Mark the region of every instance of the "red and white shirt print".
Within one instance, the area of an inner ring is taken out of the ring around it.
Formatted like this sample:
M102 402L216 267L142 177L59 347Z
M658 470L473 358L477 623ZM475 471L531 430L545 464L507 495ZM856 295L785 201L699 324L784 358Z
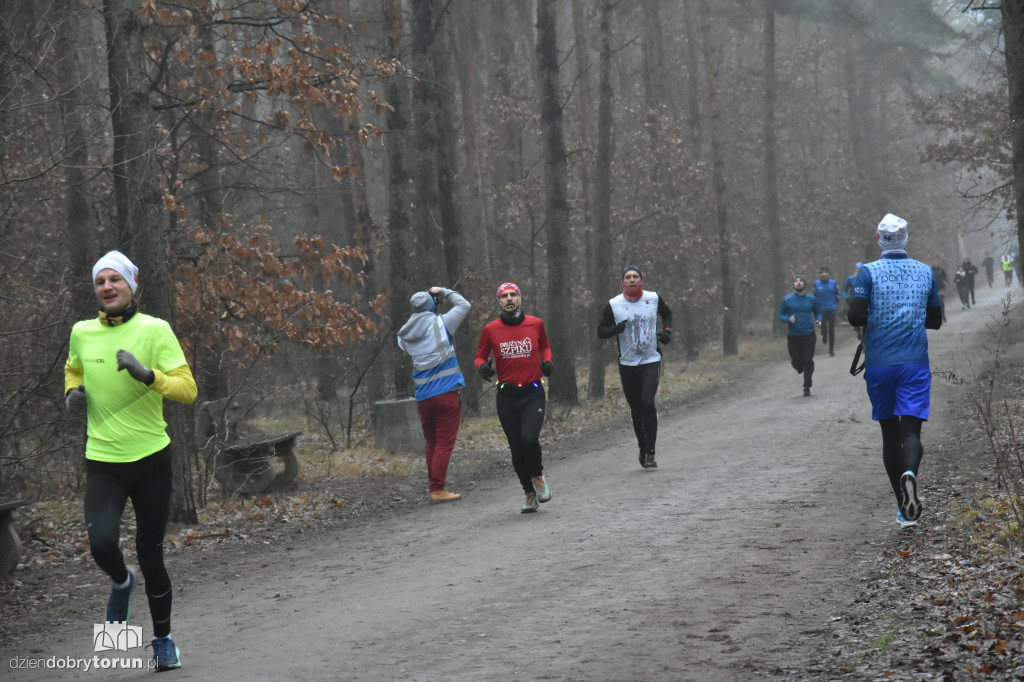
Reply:
M544 360L552 360L551 351L543 321L534 316L524 315L523 321L517 325L509 325L497 319L487 324L481 332L475 359L475 366L480 367L493 355L497 378L501 382L522 385L540 380L542 375L539 363Z

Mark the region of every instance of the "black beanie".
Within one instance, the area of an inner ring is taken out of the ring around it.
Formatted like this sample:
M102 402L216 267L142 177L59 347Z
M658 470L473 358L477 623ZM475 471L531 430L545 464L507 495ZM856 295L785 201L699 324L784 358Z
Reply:
M643 280L643 275L639 268L633 265L628 265L623 268L620 278L620 282L629 271L633 271L637 272L640 276L641 280Z

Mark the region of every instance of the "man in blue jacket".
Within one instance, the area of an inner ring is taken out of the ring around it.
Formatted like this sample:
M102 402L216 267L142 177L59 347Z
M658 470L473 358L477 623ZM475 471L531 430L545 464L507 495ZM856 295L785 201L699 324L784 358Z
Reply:
M864 265L858 276L847 320L854 326L866 326L864 337L865 366L864 377L872 407L872 419L879 422L883 439L882 453L884 465L898 505L897 521L901 527L916 525L922 508L917 489L917 479L923 449L920 436L922 425L929 417L931 377L926 329L939 329L942 322L941 300L933 272L929 266L907 256L907 221L888 213L878 225L876 237L882 253L880 259Z
M793 285L794 291L783 298L777 318L788 325L787 345L792 365L798 374L803 374L803 396L811 396L812 377L814 369L814 354L816 342L816 327L821 327L821 311L816 296L806 293L806 279L798 274L794 279Z
M826 266L819 267L819 279L814 282L814 293L819 305L821 313L822 344L828 343L829 356L834 356L835 324L836 316L840 294L838 283L830 277L830 271Z

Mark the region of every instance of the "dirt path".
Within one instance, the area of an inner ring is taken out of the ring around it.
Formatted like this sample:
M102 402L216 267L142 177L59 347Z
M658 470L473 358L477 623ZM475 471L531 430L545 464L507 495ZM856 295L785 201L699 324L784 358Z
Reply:
M877 545L899 530L879 453L880 439L861 380L848 375L854 335L843 325L844 342L834 359L818 351L813 398L802 397L800 377L783 361L753 365L747 379L702 402L661 412L657 471L641 471L627 424L588 446L555 445L544 457L554 499L534 515L519 515L520 495L513 475L479 483L458 503L433 507L424 504L377 521L365 520L284 550L206 556L184 577L176 564L175 629L185 667L172 674L175 680L335 679L344 680L737 680L763 676L805 680L808 661L820 648L830 617L845 608L877 554ZM931 336L933 367L968 369L961 357L984 341L984 323L999 312L1001 289L979 289L979 307L969 312L951 308L948 324ZM937 379L933 385L933 415L924 432L923 530L928 526L928 443L944 437L943 409L962 389ZM4 652L4 668L10 655L92 657L91 625L33 645L31 652ZM4 680L83 679L87 673L4 670ZM102 679L138 679L139 671L102 671ZM148 613L141 599L137 606L148 638Z

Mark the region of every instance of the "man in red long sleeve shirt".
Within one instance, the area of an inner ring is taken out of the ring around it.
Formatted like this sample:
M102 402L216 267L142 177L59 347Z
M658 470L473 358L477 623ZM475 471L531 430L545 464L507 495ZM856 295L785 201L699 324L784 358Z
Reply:
M499 287L497 294L501 312L498 318L485 326L481 333L475 359L475 366L486 382L498 376L496 402L497 413L511 450L513 467L527 496L520 512L528 513L537 511L539 503L550 501L551 494L543 472L539 434L543 424L546 396L541 380L541 376L550 376L553 370L551 351L542 319L522 313L520 289L514 283L506 282ZM488 359L493 355L493 365Z

